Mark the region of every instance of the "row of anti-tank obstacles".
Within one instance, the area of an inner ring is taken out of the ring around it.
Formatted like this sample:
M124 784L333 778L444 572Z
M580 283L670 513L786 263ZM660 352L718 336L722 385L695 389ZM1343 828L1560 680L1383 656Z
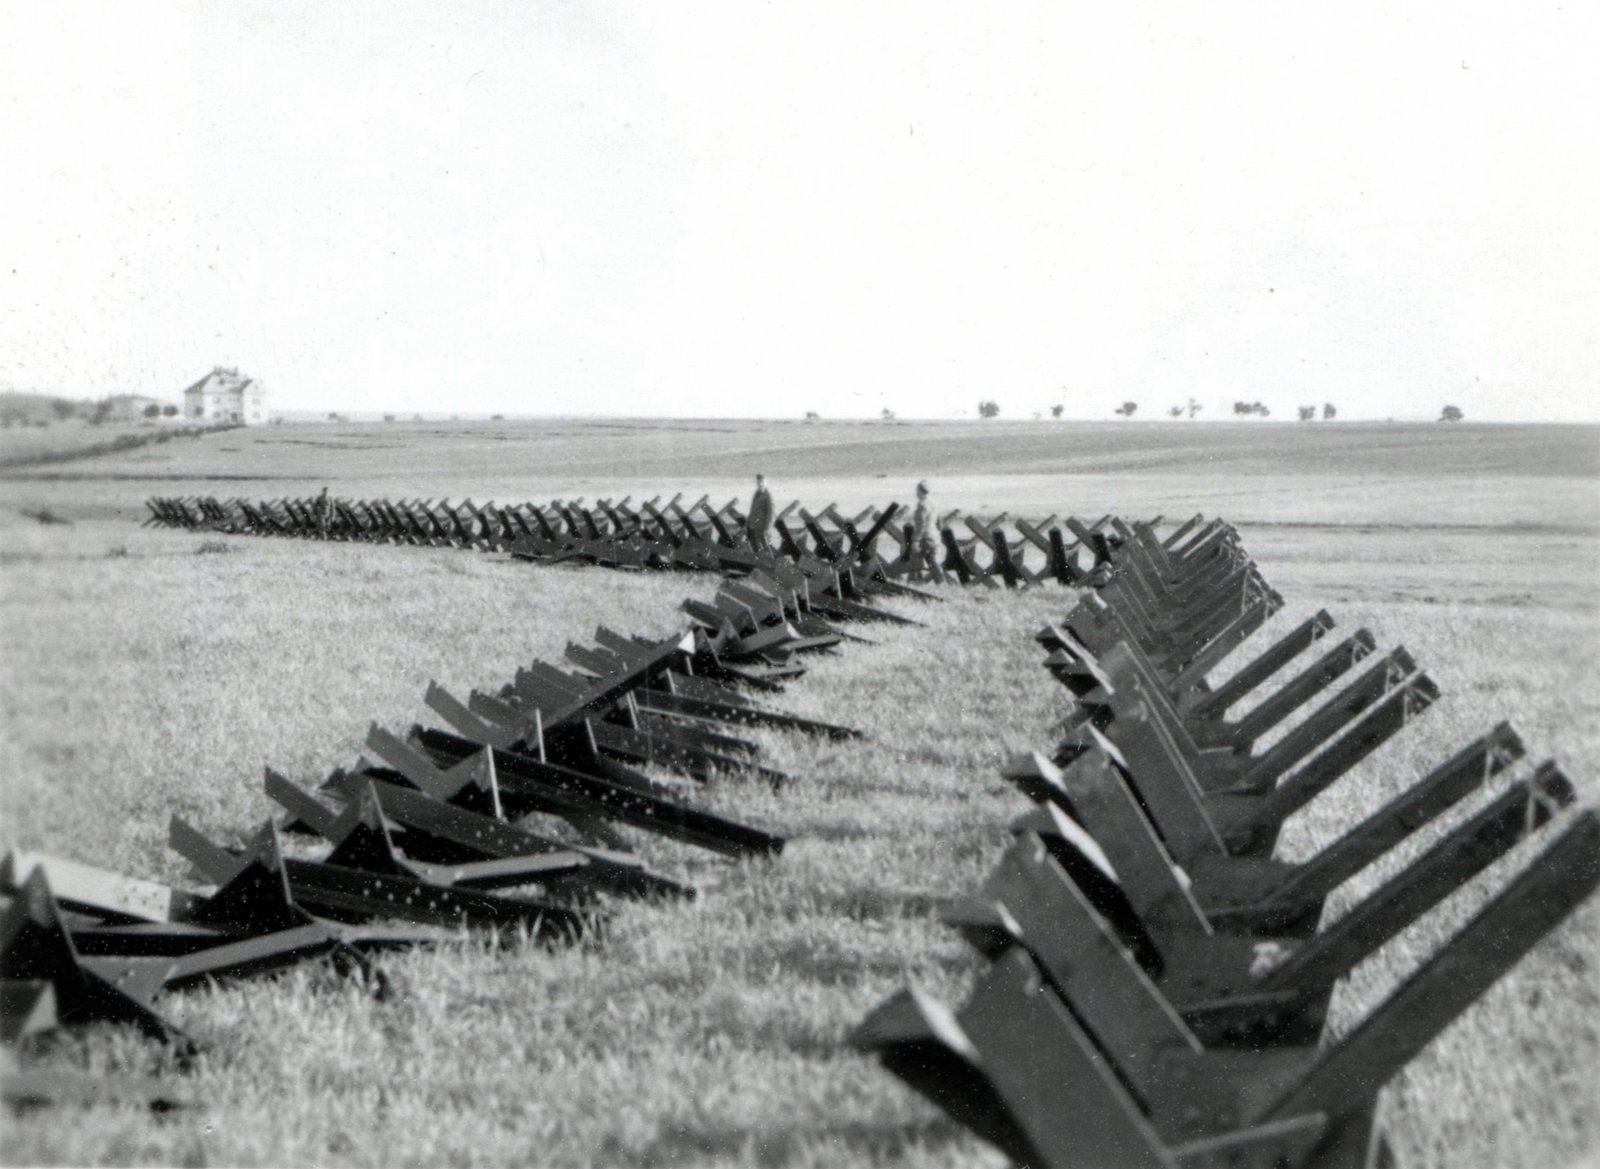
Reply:
M831 503L814 514L794 500L775 516L771 535L752 534L736 500L714 509L707 496L685 508L679 495L663 504L658 498L633 506L630 499L506 505L424 500L350 500L331 498L220 501L211 497L149 499L150 524L231 533L498 550L539 562L585 561L619 569L688 569L743 574L759 568L771 574L799 569L808 580L844 575L839 592L847 595L861 582L944 581L1015 587L1052 581L1068 586L1101 583L1116 544L1131 537L1129 526L1109 515L1089 526L1074 518L1033 520L1005 515L988 520L954 511L931 519L940 546L920 542L899 504L871 507L850 518Z
M323 788L335 807L268 770L265 793L289 811L238 846L223 847L174 816L168 839L212 887L188 891L50 856L12 852L0 866L0 892L10 897L0 931L1 1039L10 1046L74 1023L129 1021L187 1053L196 1046L156 1013L157 995L204 979L266 972L324 954L382 984L369 951L441 941L463 926L509 927L550 940L576 937L594 925L603 910L600 895L685 898L695 891L644 866L616 826L650 832L735 858L781 851L782 837L701 811L678 789L638 769L649 765L698 783L718 774L746 774L779 786L788 778L763 764L744 728L763 727L844 738L858 732L788 715L753 702L744 691L778 692L803 672L802 655L865 639L837 627L843 622L914 623L868 602L882 596L930 596L883 577L768 555L725 580L712 601L684 600L690 628L662 641L627 637L600 626L593 646L567 645L568 670L535 661L495 694L473 692L464 702L431 683L424 700L452 729L413 728L405 740L374 725L366 742L377 759L336 771ZM237 507L229 520L213 501L151 501L162 521L202 530L284 532L295 518L305 533L349 540L296 503ZM4 1090L11 1100L123 1095L170 1099L169 1084L46 1081L9 1073ZM283 853L281 831L309 833L325 841L319 860ZM281 516L282 522L239 526L238 516ZM475 544L441 534L408 542Z
M316 794L267 769L264 793L286 811L237 846L219 844L174 815L168 841L210 885L186 890L52 856L13 852L0 863L0 889L11 899L0 922L4 1044L31 1045L63 1026L103 1021L132 1023L187 1058L199 1047L157 1012L161 993L205 980L269 972L324 956L383 994L387 986L371 952L447 941L474 927L561 944L592 930L604 916L606 897L687 898L695 889L647 867L618 828L648 832L734 859L781 852L782 836L703 811L683 791L716 775L746 775L780 787L789 777L762 764L750 727L850 739L858 731L780 712L750 700L742 687L774 692L805 671L799 656L860 639L838 629L799 594L758 573L725 583L712 602L684 601L694 624L665 640L627 637L600 626L593 646L567 645L568 670L536 661L493 694L474 691L463 701L431 682L424 699L450 730L414 726L405 738L373 725L365 742L372 756L335 771ZM2 1079L11 1102L140 1099L158 1104L185 1103L172 1081L75 1078L10 1072ZM856 604L849 617L907 621L886 611ZM321 842L285 851L283 833L307 834ZM640 770L644 765L670 773L666 781Z
M1272 859L1283 822L1423 712L1439 692L1403 648L1381 655L1365 629L1324 650L1334 620L1322 611L1215 685L1206 682L1282 605L1226 524L1191 522L1162 541L1149 524L1115 525L1102 586L1041 636L1050 670L1076 697L1069 733L1052 753L1018 756L1004 772L1038 807L1015 823L1016 842L980 891L949 903L944 917L993 962L959 1013L911 988L885 1003L858 1029L853 1041L1021 1164L1373 1166L1386 1155L1372 1115L1381 1086L1600 884L1600 822L1552 762L1504 783L1525 750L1510 726L1495 727L1303 864ZM768 575L728 582L685 639L650 644L599 631L599 649L568 648L582 676L536 664L498 694L459 701L431 685L427 701L455 731L414 730L407 741L375 729L368 744L379 760L330 777L339 810L269 773L267 791L290 811L284 826L323 835L333 850L321 863L284 858L270 823L240 852L221 849L175 820L173 841L220 889L206 898L32 858L13 858L6 875L22 892L5 919L5 961L6 992L8 1034L28 1029L52 993L55 1007L133 1019L167 1034L141 989L201 966L232 973L330 951L361 968L361 949L420 941L419 927L478 920L560 937L582 930L597 910L588 890L675 897L689 892L618 851L608 821L654 830L734 855L777 850L779 838L691 810L631 765L648 759L694 777L754 757L728 730L756 720L839 736L851 731L774 716L727 686L734 681L775 689L795 668L760 640L824 649L842 632L800 622L822 620ZM1371 1015L1338 1041L1321 1043L1332 988L1360 961L1528 837L1549 837L1549 845ZM1409 837L1493 783L1502 789L1336 922L1321 921L1328 894ZM554 812L583 834L581 845L533 836L511 816ZM499 897L479 890L535 879L544 898ZM184 954L130 952L134 935L161 940ZM399 902L367 898L382 882L405 882ZM1324 652L1277 685L1313 648ZM1321 698L1363 663L1356 680Z
M1360 629L1233 720L1227 716L1325 638L1335 623L1322 611L1215 686L1203 680L1277 607L1269 588L1248 583L1254 568L1142 537L1117 549L1117 577L1039 635L1050 670L1076 697L1068 732L1052 753L1015 756L1002 773L1038 805L1013 824L1014 841L979 891L949 903L943 917L991 961L959 1012L911 987L882 1004L857 1030L852 1042L1020 1164L1046 1169L1074 1166L1255 1166L1367 1169L1393 1163L1374 1113L1382 1086L1600 884L1600 816L1574 805L1573 787L1552 762L1503 783L1526 750L1505 723L1466 747L1310 859L1294 864L1272 858L1283 822L1428 708L1439 691L1401 647L1377 658L1374 638ZM1322 1034L1333 987L1364 959L1525 839L1543 836L1545 848L1370 1014L1337 1039ZM1323 922L1323 904L1335 888L1495 781L1503 786L1416 859L1335 921ZM1319 705L1312 700L1361 662L1360 677ZM1263 752L1254 746L1277 727L1279 737Z

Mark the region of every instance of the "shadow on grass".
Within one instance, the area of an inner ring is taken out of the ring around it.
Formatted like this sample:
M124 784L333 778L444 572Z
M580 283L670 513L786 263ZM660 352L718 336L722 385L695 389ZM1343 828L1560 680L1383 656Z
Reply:
M844 917L857 922L878 921L899 918L923 918L932 915L944 900L922 892L885 890L867 886L861 886L818 895L816 901L818 911L828 916Z
M880 837L888 834L884 826L876 824L868 825L857 822L839 821L832 821L807 825L791 834L793 839L814 839L832 843Z
M814 782L848 788L857 793L903 796L921 800L933 798L951 798L952 792L939 790L920 782L858 777L830 776L819 776ZM966 794L957 792L960 797Z
M921 763L939 768L949 768L971 765L971 748L958 745L947 748L922 743L903 746L887 741L881 744L885 749L893 753L903 762Z
M785 1128L764 1131L740 1126L717 1127L669 1121L663 1123L656 1138L643 1148L629 1149L609 1137L597 1152L597 1163L646 1169L724 1159L774 1169L798 1161L812 1163L829 1160L882 1164L902 1160L909 1148L937 1148L970 1139L962 1128L943 1116L896 1124L850 1122L806 1128Z
M880 956L869 956L857 951L809 941L798 941L774 946L752 945L750 963L753 969L776 967L779 972L803 981L830 987L857 985L864 978L899 978L905 973L907 963L905 956L888 950ZM964 954L935 952L917 956L921 963L941 968L948 973L955 974L968 969L971 960Z

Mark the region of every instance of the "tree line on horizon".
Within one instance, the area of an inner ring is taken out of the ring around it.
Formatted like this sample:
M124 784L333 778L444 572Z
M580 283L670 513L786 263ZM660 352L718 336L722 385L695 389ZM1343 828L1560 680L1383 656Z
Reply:
M174 403L157 401L133 394L115 394L96 399L72 399L46 394L8 391L0 394L0 428L48 427L53 423L79 421L92 425L115 422L177 417L180 408Z
M1232 413L1239 418L1259 417L1266 418L1271 416L1271 410L1260 401L1248 402L1237 400L1232 405ZM1191 397L1186 404L1169 406L1166 411L1168 417L1176 419L1186 416L1193 420L1204 408L1203 404ZM985 420L1000 416L1001 407L994 399L987 399L978 402L978 415ZM1456 405L1444 405L1437 422L1461 422L1465 413ZM1139 402L1126 400L1112 410L1113 414L1130 420L1139 410ZM1319 410L1315 405L1297 406L1297 421L1308 422L1317 420ZM1325 402L1320 409L1321 421L1334 421L1338 416L1337 407L1332 402ZM1061 419L1064 413L1064 404L1054 404L1049 408L1052 418ZM886 421L895 419L893 411L886 409L881 414ZM1037 420L1041 416L1036 412L1033 416Z

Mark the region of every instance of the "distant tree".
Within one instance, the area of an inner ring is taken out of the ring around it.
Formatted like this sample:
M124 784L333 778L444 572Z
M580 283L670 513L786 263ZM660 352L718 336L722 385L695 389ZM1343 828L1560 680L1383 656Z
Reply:
M424 421L423 415L419 413L415 413L413 416L413 422L420 422Z
M1316 407L1314 406L1302 406L1297 408L1299 420L1303 422L1314 420L1316 416Z
M63 421L72 417L77 413L77 404L64 399L54 399L51 403L51 408L56 417Z
M326 417L328 421L341 421L341 415L336 412L329 412Z
M168 403L161 407L161 415L164 417L173 417L178 414L179 409L176 405Z
M1233 413L1237 416L1258 416L1265 417L1270 414L1270 410L1259 401L1253 402L1234 401L1233 406ZM1198 405L1191 399L1190 405L1192 418L1192 412Z
M492 421L500 421L504 420L504 414L494 414L490 417Z
M1246 416L1252 413L1251 404L1237 400L1233 404L1233 413L1237 416Z
M1198 412L1203 408L1202 404L1190 397L1187 406L1188 418L1193 419Z
M1332 420L1336 418L1337 414L1337 408L1331 403L1324 403L1322 410L1322 416L1323 420Z
M1270 416L1270 409L1260 402L1254 402L1253 407L1254 413L1263 418Z
M161 410L160 404L156 403L150 403L143 408L142 415L146 418L154 418L159 417Z
M1462 420L1464 416L1460 408L1453 405L1447 405L1443 408L1439 421L1444 422L1458 422Z
M814 411L807 411L805 415L805 422L812 422L820 420L820 414Z
M391 422L395 421L396 416L392 413L385 413L383 416L383 422Z
M993 400L986 400L979 403L978 408L978 412L981 418L988 419L996 417L1000 414L1000 408L997 402Z
M1168 409L1169 416L1173 418L1180 418L1184 412L1184 407L1180 405L1175 405Z
M1114 410L1115 413L1126 418L1131 418L1136 412L1138 407L1138 403L1133 401L1124 401L1121 406Z
M1050 406L1051 414L1053 418L1060 419L1062 416L1064 410L1064 406L1060 404Z
M881 412L881 419L885 422L892 422L896 419L895 411L884 407Z

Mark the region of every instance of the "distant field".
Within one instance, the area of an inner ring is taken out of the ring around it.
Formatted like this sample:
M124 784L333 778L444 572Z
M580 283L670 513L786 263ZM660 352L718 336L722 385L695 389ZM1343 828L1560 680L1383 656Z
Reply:
M370 719L400 730L417 717L429 677L456 689L495 686L533 656L554 660L598 622L646 634L674 629L678 601L714 591L709 577L534 568L475 553L225 538L226 552L198 554L201 537L137 527L146 494L372 494L514 500L580 495L746 493L746 475L764 468L780 499L905 502L917 477L930 477L941 505L1028 513L1219 514L1243 523L1245 543L1289 604L1258 642L1326 605L1344 629L1370 626L1384 647L1405 643L1445 692L1436 707L1290 824L1284 849L1303 855L1500 719L1512 720L1537 760L1557 757L1590 801L1600 796L1600 461L1595 428L1125 424L556 423L282 425L0 477L0 807L9 839L155 878L186 877L163 837L173 810L218 833L249 828L271 810L258 788L264 762L308 783L355 756ZM796 778L784 793L725 779L702 793L707 806L792 836L779 861L729 866L642 838L645 855L706 889L691 907L623 907L607 939L569 952L460 950L385 960L404 993L392 1004L371 1004L315 972L172 997L167 1009L212 1045L192 1084L207 1109L160 1118L115 1108L20 1118L0 1138L7 1163L994 1165L995 1155L839 1041L868 1009L909 978L958 1001L977 962L933 916L934 900L973 887L997 856L1021 800L994 772L1006 745L1046 745L1065 704L1028 635L1071 605L1072 593L1052 587L1021 596L950 591L944 604L899 606L926 624L822 660L779 701L786 709L862 726L868 740L843 746L768 735L773 762ZM1587 906L1395 1081L1383 1106L1404 1166L1562 1166L1600 1150L1600 906ZM1335 1027L1349 1026L1471 909L1465 897L1440 908L1363 965L1335 999ZM98 1035L51 1058L97 1068L149 1067L154 1053L124 1036ZM39 527L16 513L40 505L76 519L72 527ZM1386 873L1362 873L1335 901L1339 913ZM1473 885L1490 889L1521 856Z
M928 478L942 507L1119 510L1145 515L1201 509L1239 521L1343 523L1596 525L1600 496L1600 427L1412 424L1083 423L849 423L557 420L545 422L303 424L247 429L8 476L18 492L135 516L143 493L312 494L326 483L338 494L442 495L507 500L710 492L720 497L748 491L750 476L764 470L779 497L823 495L853 505L909 498L916 480ZM1298 490L1277 491L1274 480L1292 475Z
M23 427L17 426L0 429L0 469L21 465L68 460L110 447L114 444L157 440L164 435L170 436L176 428L169 424L150 422L132 422L91 424L81 418L55 421L46 426Z

